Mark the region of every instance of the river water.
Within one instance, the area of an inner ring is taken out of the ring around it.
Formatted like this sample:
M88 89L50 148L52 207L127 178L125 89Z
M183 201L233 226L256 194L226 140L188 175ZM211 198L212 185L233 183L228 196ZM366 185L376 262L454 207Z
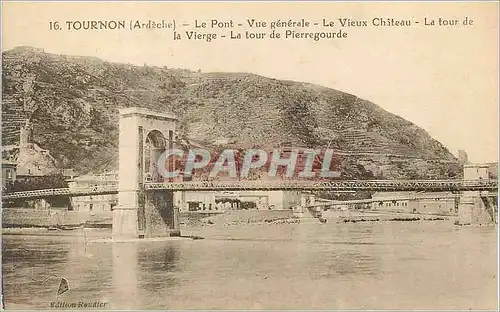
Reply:
M3 290L6 309L49 308L56 302L100 302L113 309L409 309L497 309L497 232L495 227L455 227L448 221L430 222L393 222L342 224L289 224L191 228L183 229L183 235L203 235L203 240L184 239L167 241L124 243L95 243L93 239L111 234L102 230L80 230L65 232L63 236L33 235L3 235ZM70 290L58 296L57 290L62 277L67 279Z

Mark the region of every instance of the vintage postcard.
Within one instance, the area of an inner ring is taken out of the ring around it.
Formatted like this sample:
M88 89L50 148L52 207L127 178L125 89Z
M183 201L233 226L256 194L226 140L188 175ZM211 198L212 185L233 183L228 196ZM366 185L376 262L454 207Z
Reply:
M498 2L299 2L132 2L2 1L2 102L1 125L2 153L2 276L1 307L7 310L410 310L498 310L498 122L499 63Z

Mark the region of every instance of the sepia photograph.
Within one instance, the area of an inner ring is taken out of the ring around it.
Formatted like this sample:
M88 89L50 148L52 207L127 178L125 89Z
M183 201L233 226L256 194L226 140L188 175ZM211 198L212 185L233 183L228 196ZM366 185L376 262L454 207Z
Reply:
M281 1L199 1L2 1L2 69L1 310L495 310L499 309L498 251L499 3L495 1L406 2L402 1Z

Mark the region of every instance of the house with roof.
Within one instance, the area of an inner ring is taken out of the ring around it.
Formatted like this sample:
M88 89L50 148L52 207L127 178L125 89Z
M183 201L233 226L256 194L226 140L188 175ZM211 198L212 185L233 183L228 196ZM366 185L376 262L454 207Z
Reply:
M372 196L372 210L402 213L432 214L445 215L456 215L458 212L458 204L456 196L450 192L420 192L410 191L408 192L375 192Z
M117 194L108 194L104 195L75 196L70 198L71 206L72 210L78 211L95 212L112 211L117 204ZM94 187L113 185L118 185L118 176L117 172L107 172L100 174L88 174L72 178L67 180L69 189L76 189Z
M14 183L16 179L17 167L17 163L15 162L10 161L6 160L2 160L2 188L4 188L8 185Z

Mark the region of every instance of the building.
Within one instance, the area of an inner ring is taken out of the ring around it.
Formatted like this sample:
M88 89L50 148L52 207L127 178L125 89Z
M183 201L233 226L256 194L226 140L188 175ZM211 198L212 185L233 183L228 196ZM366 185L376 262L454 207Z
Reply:
M372 208L372 204L371 201L367 200L351 200L339 201L335 200L323 205L323 211L332 210L340 210L344 211L349 210L368 210Z
M372 195L372 210L405 213L437 214L442 215L456 215L458 212L458 203L457 198L452 192L377 192Z
M488 175L489 179L498 179L498 163L489 163Z
M33 139L33 127L28 119L23 127L20 128L19 145L14 145L4 146L3 149L10 156L9 160L6 159L2 161L2 186L5 187L6 183L11 182L35 179L51 175L61 175L65 177L73 177L75 174L72 169L58 169L56 160L51 156L49 151L41 148Z
M2 160L2 188L4 188L8 185L14 183L16 179L17 164L18 163L5 160Z
M20 130L20 135L19 154L17 158L17 177L21 178L24 177L31 177L44 176L52 174L56 174L60 171L57 167L56 160L51 156L49 151L41 148L33 139L33 126L28 120L25 125Z
M435 193L419 193L415 194L415 198L409 201L409 212L412 213L428 214L449 215L458 215L458 199L455 195L450 192L437 192Z
M464 180L475 180L488 179L489 177L490 165L488 164L464 164Z
M409 199L412 192L377 192L372 195L372 210L389 210L399 212L409 212Z
M233 210L288 210L300 203L300 192L296 191L248 191L218 192L186 191L186 192L174 192L174 202L181 212L191 211L206 212L221 212ZM270 181L287 179L284 167L278 167L276 176L268 177L269 165L269 160L268 163L262 167L257 169L252 169L245 180L257 180ZM293 176L296 176L303 169L307 155L303 148L285 147L280 147L281 158L285 158L290 157L290 153L295 150L298 151L296 169ZM220 172L216 178L209 178L209 167L197 171L190 180L195 181L206 181L212 179L216 181L234 181L235 178L231 178L227 172ZM313 164L313 171L318 171L321 167L320 157L317 156ZM214 143L223 145L229 142L224 138L220 138ZM271 159L274 149L268 152L267 160ZM177 168L183 168L184 163L179 163ZM185 177L179 177L181 182ZM195 147L202 147L200 144ZM214 152L213 156L217 156Z
M112 211L114 206L117 204L117 194L111 194L109 195L76 196L71 198L71 206L73 210L78 211L98 212L107 211ZM118 185L118 176L116 172L107 172L109 173L97 174L89 174L81 176L68 180L68 187L71 189L85 188L112 185Z
M246 191L224 192L204 192L188 191L186 192L178 192L174 193L174 201L181 211L222 212L232 210L283 210L292 209L300 200L300 192L292 191Z

